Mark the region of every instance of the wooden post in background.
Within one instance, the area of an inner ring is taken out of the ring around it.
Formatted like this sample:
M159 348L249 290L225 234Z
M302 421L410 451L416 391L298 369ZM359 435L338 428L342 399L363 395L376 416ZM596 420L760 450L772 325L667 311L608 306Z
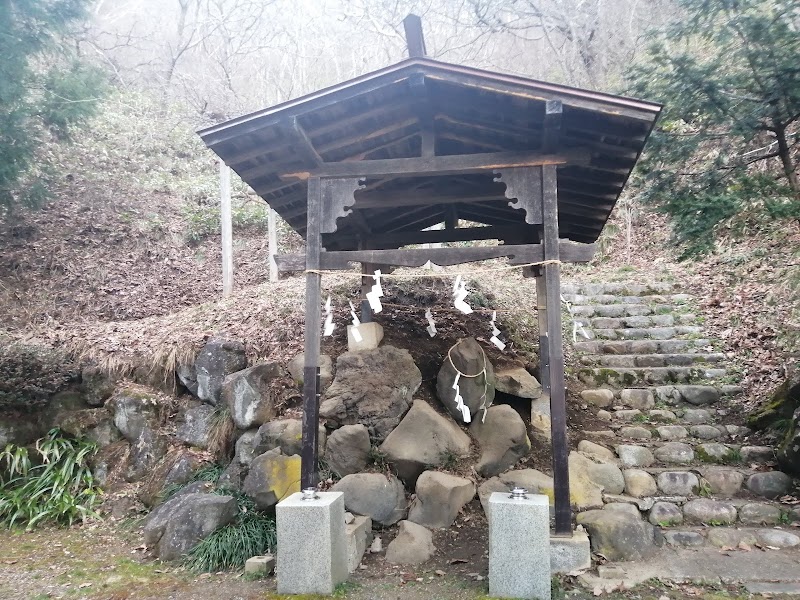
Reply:
M231 197L230 174L230 169L224 162L220 161L220 206L222 258L223 298L229 296L233 290L233 265L232 232Z
M277 282L279 277L277 264L275 258L278 252L277 245L277 236L276 227L277 213L270 207L268 207L268 240L269 262L269 278L270 282Z

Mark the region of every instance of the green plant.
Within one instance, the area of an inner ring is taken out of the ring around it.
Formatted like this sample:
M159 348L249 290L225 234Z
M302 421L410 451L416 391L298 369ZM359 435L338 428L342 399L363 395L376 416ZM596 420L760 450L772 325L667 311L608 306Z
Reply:
M29 530L39 524L48 522L70 525L78 519L83 520L94 514L94 509L102 492L97 487L87 462L98 448L95 443L85 440L64 438L59 429L52 429L46 436L35 443L35 462L26 448L9 444L0 454L0 522L8 526L23 525Z
M698 496L706 498L710 498L713 494L712 489L708 481L701 478L696 492Z
M458 463L459 458L458 454L454 452L449 448L447 448L440 454L439 461L439 468L446 470L454 470Z
M389 468L389 464L387 459L387 455L376 446L372 446L369 453L369 459L371 463L375 465L375 467L381 470L385 470Z
M275 552L277 545L275 518L257 510L253 501L239 491L230 489L219 489L217 493L233 496L237 501L240 511L234 522L216 531L202 541L191 550L184 560L185 566L191 570L201 572L212 572L243 567L246 560L251 557Z

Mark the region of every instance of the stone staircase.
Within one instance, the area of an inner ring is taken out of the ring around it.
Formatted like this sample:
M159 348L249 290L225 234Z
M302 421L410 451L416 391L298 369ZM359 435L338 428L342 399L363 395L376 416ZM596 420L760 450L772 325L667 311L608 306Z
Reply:
M605 426L595 431L584 431L577 451L593 461L589 475L603 486L604 510L625 511L639 515L661 528L669 545L738 547L739 543L782 548L800 546L800 530L789 526L800 519L800 508L780 501L796 485L788 475L774 469L774 448L748 443L751 431L734 420L725 404L741 392L714 341L703 336L702 321L693 307L693 297L679 292L677 284L661 282L647 285L618 283L563 285L563 296L580 333L574 347L578 354L577 379L587 386L579 395Z

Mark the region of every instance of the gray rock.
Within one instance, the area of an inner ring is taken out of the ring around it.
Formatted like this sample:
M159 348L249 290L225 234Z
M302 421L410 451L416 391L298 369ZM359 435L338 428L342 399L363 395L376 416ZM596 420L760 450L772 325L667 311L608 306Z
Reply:
M198 386L194 364L189 365L181 364L176 369L176 375L179 381L192 395L196 397L198 392Z
M551 425L551 414L549 398L545 396L531 401L531 420L530 424L535 433L539 434L548 440L552 438Z
M325 390L330 385L333 380L333 362L330 356L322 353L319 358L320 376L320 382L321 390ZM304 382L304 353L301 353L288 363L288 370L293 379L298 386L303 386Z
M767 463L775 461L775 450L769 446L742 446L740 452L744 463Z
M480 446L481 455L475 470L483 477L491 477L505 471L530 452L531 444L527 434L527 429L520 415L510 405L498 405L490 407L487 411L485 419L481 418L475 420L470 428L470 432Z
M387 546L385 558L390 564L405 564L414 565L423 563L430 559L435 551L431 532L423 526L407 521L400 521L398 536Z
M734 469L718 467L710 467L702 470L703 477L709 485L710 490L713 494L728 497L732 497L739 493L744 482L744 475L740 472Z
M198 388L197 395L199 399L214 405L220 401L220 396L223 383L226 376L247 368L247 360L244 345L238 341L219 338L213 338L208 341L195 360L195 375Z
M527 489L530 494L546 494L552 501L553 495L553 478L539 471L534 469L523 469L519 470L508 471L481 484L478 489L478 496L484 512L488 514L489 498L493 492L509 492L515 487L521 487Z
M667 502L656 502L651 509L649 513L648 519L651 524L663 527L669 527L683 524L683 513L677 505Z
M694 457L694 452L691 446L687 444L679 442L668 442L655 450L654 455L656 459L660 462L668 464L687 464L693 461Z
M356 514L370 517L373 521L385 526L392 525L404 517L406 513L407 504L403 485L395 476L378 473L359 473L347 475L333 486L330 491L343 492L345 505L347 510Z
M299 455L283 455L279 447L257 456L253 459L241 489L262 511L270 508L286 497L300 490L300 465L301 461Z
M688 437L688 432L685 427L677 425L669 425L665 426L659 426L656 431L661 439L669 441L683 439Z
M283 374L282 368L276 363L264 363L233 373L225 377L222 383L220 395L221 401L228 405L234 422L239 429L247 429L261 425L267 422L275 416L275 410L270 383Z
M162 502L166 491L171 486L182 486L189 483L195 471L202 466L203 462L199 454L184 448L169 451L142 483L138 491L137 496L145 506L152 507Z
M701 424L710 422L712 418L710 411L703 409L686 409L681 417L684 422L690 424Z
M508 368L495 372L495 390L522 398L531 399L536 399L540 397L542 393L542 389L541 385L529 372L521 367Z
M578 451L589 457L600 462L607 462L616 463L616 456L613 451L603 446L587 440L581 440L578 444Z
M385 345L374 350L344 353L337 358L336 377L328 389L320 406L320 415L339 425L363 423L368 428L371 438L379 442L384 440L398 424L411 405L413 395L421 385L421 374L407 350L401 350L389 345Z
M758 503L749 503L739 508L739 519L742 524L747 525L775 525L779 523L781 518L782 512L779 507L773 505Z
M380 448L401 478L411 485L420 474L429 467L439 466L454 457L464 457L470 453L470 438L456 424L453 420L438 413L423 400L415 400L411 408L401 422L389 435Z
M658 473L657 480L658 487L662 493L666 495L687 496L693 495L697 493L699 489L699 482L698 478L694 473L686 471L671 471Z
M682 401L682 396L675 386L659 386L654 389L655 399L659 402L672 406L678 405Z
M645 410L651 409L654 406L655 402L652 391L646 389L623 389L620 394L620 398L622 403L634 409Z
M235 451L234 460L244 466L249 466L254 458L260 454L256 452L256 447L259 439L258 434L258 430L254 429L245 432L240 435L235 444Z
M612 391L607 389L589 389L581 392L580 394L582 399L586 402L600 408L605 408L612 405L614 401L614 395Z
M595 464L587 458L578 452L572 451L568 457L570 500L571 504L579 510L583 510L603 506L603 488L595 482L590 475L589 470Z
M639 498L649 496L653 496L658 492L656 482L650 474L645 471L636 469L626 469L623 473L625 484L625 490L628 495Z
M325 455L325 460L330 468L341 477L362 471L368 465L371 447L368 429L360 423L355 425L346 425L334 431L327 440Z
M714 527L708 531L707 539L709 544L721 548L736 548L741 542L752 546L757 542L756 536L749 532L733 529Z
M754 493L772 499L778 498L789 493L792 485L792 481L790 477L784 473L779 471L769 471L754 474L749 477L746 484L748 489Z
M793 533L776 529L758 529L755 534L758 542L766 546L770 546L780 548L785 548L794 547L800 545L800 537Z
M591 480L602 488L604 492L612 494L622 494L625 488L625 480L621 470L614 464L607 463L605 464L590 464L587 469L588 475Z
M116 387L117 382L117 378L106 373L98 367L93 365L83 367L81 374L81 385L84 399L89 406L96 407L103 406L106 400L111 397Z
M416 497L411 505L408 516L408 520L429 528L445 528L451 526L464 505L475 497L476 487L472 481L442 472L434 471L426 471L420 475L416 483Z
M153 426L158 422L160 405L157 395L147 388L133 384L129 384L117 389L114 394L107 402L107 407L113 415L114 423L116 427L129 442L135 443L145 429Z
M689 428L691 435L697 438L705 440L711 440L720 438L723 434L717 427L709 425L695 425Z
M719 462L723 463L732 462L735 455L734 449L724 444L715 442L701 443L696 448L697 457L705 462Z
M254 453L258 455L279 447L284 455L300 455L302 448L302 421L298 419L282 419L263 424L258 430L257 436L254 442ZM320 455L324 455L326 444L326 431L321 423L318 427L318 446Z
M736 522L737 516L737 510L733 505L709 499L695 499L688 502L683 507L684 513L684 517L687 523L697 524L720 525L730 525Z
M122 437L119 431L115 426L111 415L108 410L101 408L89 409L58 413L55 425L59 426L63 431L75 437L85 437L93 441L101 448L119 441Z
M612 511L617 511L625 513L630 515L636 518L641 518L640 509L634 504L627 503L623 502L615 502L604 505L603 510Z
M671 422L676 420L677 416L674 412L670 410L656 409L652 409L648 412L649 420L654 421Z
M144 541L147 546L152 547L159 558L165 561L175 560L184 555L202 540L218 529L226 525L235 519L239 512L236 500L232 497L213 494L186 494L173 498L153 511L147 519L144 528Z
M715 403L719 400L719 393L714 386L689 385L684 385L679 388L684 400L689 403L698 406L707 405Z
M457 374L457 370L464 374L472 376L486 370L486 375L475 377L459 377L459 387L463 403L469 408L471 419L477 419L479 410L487 408L493 403L495 394L495 378L493 366L481 347L475 339L470 337L460 340L449 352L448 356L444 360L437 377L437 396L440 401L457 422L464 423L464 417L455 402L455 391L453 387Z
M616 450L621 462L624 467L649 467L655 460L653 454L646 448L640 446L630 445L617 445Z
M203 449L208 449L210 442L210 435L215 425L214 420L215 408L206 404L200 404L183 411L178 418L178 425L176 431L176 438L180 441L188 445Z
M664 535L666 542L671 546L698 547L705 545L705 538L700 533L692 531L665 531Z
M794 474L800 476L800 407L793 414L790 426L783 441L778 448L776 453L778 461L781 467Z
M636 440L648 440L652 438L652 434L650 430L646 428L637 426L630 426L626 427L622 427L618 432L618 435L624 438Z
M654 527L637 516L630 515L623 512L603 510L591 510L577 515L576 521L587 529L589 533L593 552L603 555L609 561L643 560L655 555L663 539Z
M629 410L616 410L613 414L613 418L617 419L624 422L629 422L643 414L640 410L636 409L631 409Z
M227 466L218 479L217 483L220 487L233 490L242 491L244 483L249 471L249 467L242 464L234 458Z
M125 477L128 482L136 482L146 477L166 453L169 445L169 440L167 436L159 433L146 425L137 438L131 445Z

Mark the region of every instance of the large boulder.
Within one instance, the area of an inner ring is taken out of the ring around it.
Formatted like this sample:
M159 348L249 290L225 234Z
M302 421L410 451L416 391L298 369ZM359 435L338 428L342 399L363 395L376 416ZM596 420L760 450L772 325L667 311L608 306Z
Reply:
M46 433L46 429L38 419L32 418L30 414L14 411L5 411L0 414L0 449L4 448L7 444L13 444L22 446L30 444Z
M258 439L258 430L253 429L242 433L235 444L235 453L232 460L220 476L217 483L221 487L237 490L241 490L249 470L252 460L259 454L254 450Z
M347 475L333 486L330 490L344 493L345 508L351 512L369 517L375 522L385 526L394 524L405 516L407 505L403 484L395 476L378 473L359 473Z
M243 492L254 501L258 508L264 510L270 508L286 497L300 491L301 475L301 459L299 455L284 456L279 447L255 457L252 461L243 484Z
M344 353L337 358L336 377L328 389L320 406L320 416L339 425L363 423L368 429L371 437L380 443L396 427L411 404L413 395L421 385L421 374L408 351L386 345L374 350Z
M108 398L110 398L114 391L117 383L117 378L106 373L98 367L93 365L89 365L84 367L81 372L81 377L83 397L89 406L98 407L102 406Z
M571 504L581 510L597 507L602 507L603 503L603 496L602 498L603 487L594 480L590 471L594 463L579 452L573 451L569 455L568 460L570 499Z
M144 530L144 542L148 547L152 547L156 555L162 560L167 561L176 560L187 553L202 540L218 529L233 521L239 513L237 502L233 497L214 494L197 493L178 496L164 503L150 514L145 523Z
M133 384L129 384L117 388L115 392L105 405L113 413L114 425L129 442L135 443L145 429L154 427L158 423L160 416L160 404L158 395L148 388Z
M241 342L219 338L211 338L197 356L194 365L197 387L197 398L215 406L220 400L221 390L225 377L247 367L247 359L244 346Z
M542 388L538 380L523 367L511 367L496 371L495 376L495 387L497 391L522 398L531 399L538 399L542 394Z
M100 447L104 447L119 441L122 437L119 431L115 426L111 414L105 408L91 408L81 410L59 413L55 420L55 425L59 426L63 431L74 437L85 437L93 441Z
M499 405L488 408L485 418L476 418L470 428L470 432L481 448L481 456L476 468L477 472L484 477L491 477L505 471L530 452L531 444L527 434L527 429L524 422L518 413L510 405Z
M800 476L800 407L794 413L789 429L783 441L777 451L777 459L782 468L791 473Z
M593 552L601 555L610 561L625 561L644 560L654 555L662 543L662 537L658 530L651 524L642 520L639 516L627 512L607 510L591 510L577 514L576 522L588 530Z
M488 501L493 492L510 492L515 487L525 488L529 493L547 495L552 506L554 494L553 478L535 469L522 469L520 470L508 471L498 476L491 478L479 486L478 493L479 499L484 511L488 516L489 505Z
M369 460L371 445L367 428L361 424L343 426L332 433L327 441L325 453L325 460L332 471L341 477L362 471L367 465Z
M176 432L176 438L187 445L203 449L207 449L210 444L211 433L215 425L215 408L206 404L200 404L188 408L179 414Z
M166 453L169 446L169 437L146 425L135 441L131 443L125 479L130 482L140 481L147 476Z
M254 444L254 453L258 455L279 447L284 455L301 454L302 446L302 421L298 419L283 419L266 423L259 428ZM321 423L318 427L318 446L320 457L324 452L326 445L326 432Z
M333 380L333 362L330 356L322 353L319 358L320 378L320 384L321 390L325 390L330 385ZM301 388L304 384L304 365L305 358L304 353L301 353L289 362L288 367L289 372L296 384Z
M437 377L437 397L457 422L464 423L464 416L455 403L456 392L453 386L459 372L463 374L459 377L458 384L463 403L469 408L471 420L476 420L483 415L478 415L479 410L486 409L493 403L495 395L495 378L493 366L482 348L475 339L470 337L460 340L446 355Z
M247 429L258 426L267 422L275 416L274 402L270 385L271 381L284 375L282 367L276 363L264 363L228 375L223 381L221 389L221 400L228 405L234 422L239 429Z
M470 438L451 419L436 412L432 407L422 400L415 400L411 408L401 422L389 435L380 447L386 458L394 467L401 478L411 485L426 468L439 466L453 458L464 457L470 453Z
M190 481L194 473L203 463L202 457L190 450L181 448L169 451L151 472L142 483L137 494L142 503L149 507L159 504L170 487L183 485Z
M463 506L474 498L476 491L476 486L472 481L446 473L435 471L426 471L419 476L416 483L416 497L409 510L408 520L429 528L445 528L452 525Z
M423 563L430 559L435 551L431 532L421 525L408 521L400 521L398 536L387 546L385 558L390 564L403 564L414 565Z

